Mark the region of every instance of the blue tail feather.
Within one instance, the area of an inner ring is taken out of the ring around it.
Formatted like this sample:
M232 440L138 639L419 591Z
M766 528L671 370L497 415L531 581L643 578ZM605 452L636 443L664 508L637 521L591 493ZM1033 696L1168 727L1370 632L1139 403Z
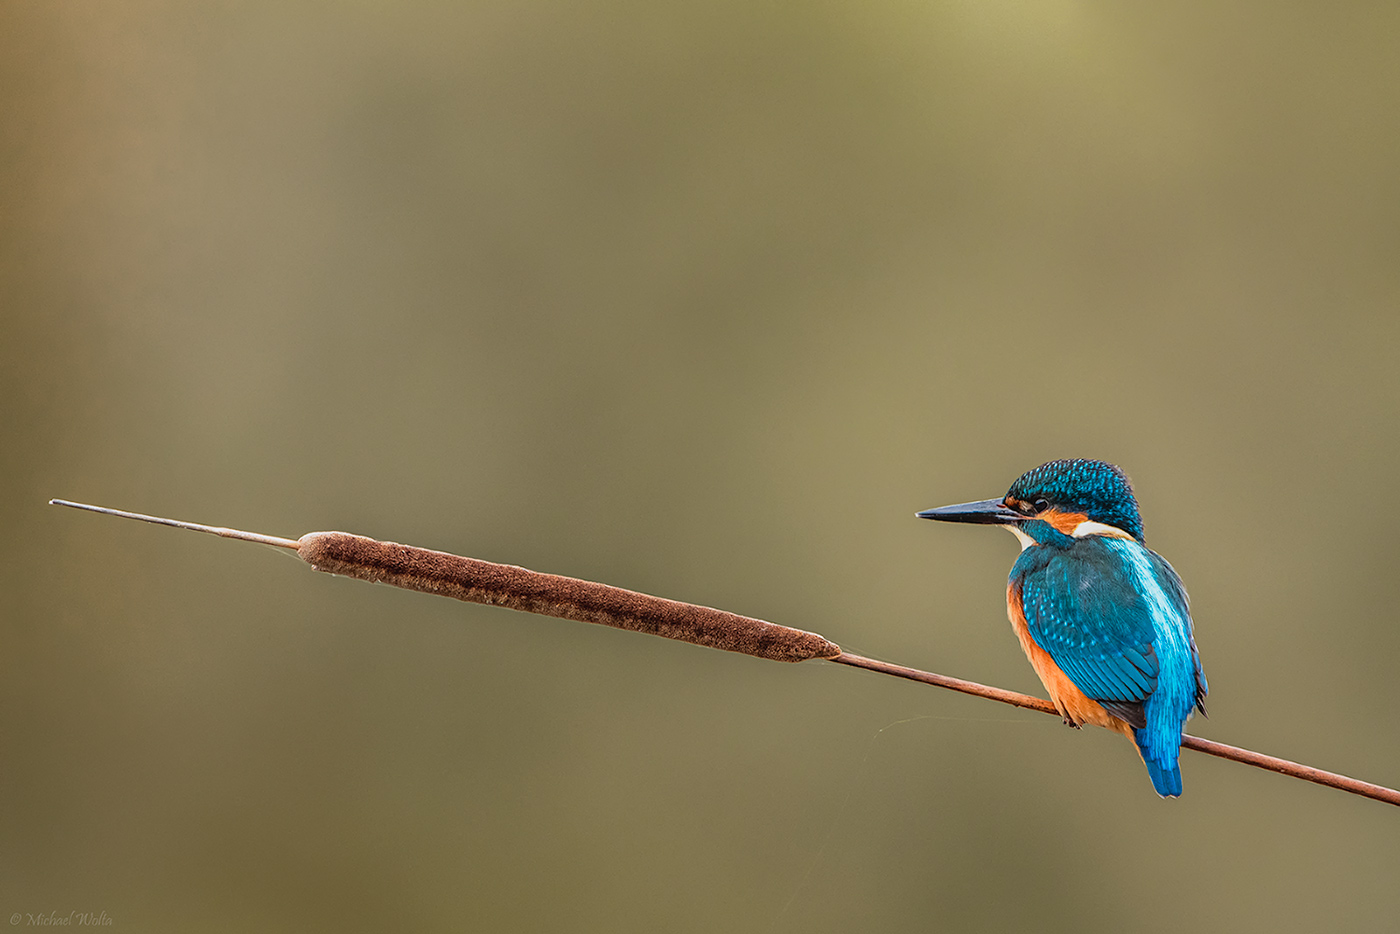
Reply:
M1181 795L1183 788L1180 769L1175 757L1166 765L1154 759L1148 747L1147 730L1134 730L1134 737L1153 785L1158 794L1164 797L1176 797Z
M1180 768L1174 764L1170 770L1165 769L1150 760L1144 759L1149 776L1157 793L1164 797L1176 797L1180 795L1183 789Z

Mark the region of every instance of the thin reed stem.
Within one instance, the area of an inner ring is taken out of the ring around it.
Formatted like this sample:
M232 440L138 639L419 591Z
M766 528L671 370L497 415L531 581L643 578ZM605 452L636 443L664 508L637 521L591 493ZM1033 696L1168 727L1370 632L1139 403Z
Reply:
M1182 747L1218 757L1235 761L1400 806L1400 791L1272 756L1190 735L1183 735ZM1047 700L995 687L871 659L844 652L829 661L949 689L1048 714L1059 715L1054 705Z
M817 634L711 608L669 600L601 584L339 532L312 532L293 540L233 529L208 526L56 499L51 504L292 549L314 569L417 591L544 615L612 626L778 661L794 662L816 658L949 689L1048 714L1059 714L1049 700L851 654ZM1183 747L1400 806L1400 791L1237 747L1186 734Z

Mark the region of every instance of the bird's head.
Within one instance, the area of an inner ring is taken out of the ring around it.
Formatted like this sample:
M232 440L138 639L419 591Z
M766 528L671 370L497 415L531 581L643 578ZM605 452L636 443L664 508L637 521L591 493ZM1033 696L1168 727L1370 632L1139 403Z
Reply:
M1013 483L1004 497L931 509L918 513L918 517L946 521L1003 525L1023 536L1034 531L1029 523L1042 522L1062 534L1076 537L1091 534L1125 535L1141 542L1143 538L1142 524L1135 496L1128 478L1118 467L1102 461L1082 459L1064 459L1050 462L1026 472Z

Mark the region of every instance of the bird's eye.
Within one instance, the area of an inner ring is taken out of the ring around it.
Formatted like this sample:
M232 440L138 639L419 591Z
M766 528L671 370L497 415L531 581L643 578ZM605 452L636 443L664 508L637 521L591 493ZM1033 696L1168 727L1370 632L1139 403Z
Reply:
M1037 514L1046 511L1050 505L1044 498L1037 498L1031 504L1033 511Z

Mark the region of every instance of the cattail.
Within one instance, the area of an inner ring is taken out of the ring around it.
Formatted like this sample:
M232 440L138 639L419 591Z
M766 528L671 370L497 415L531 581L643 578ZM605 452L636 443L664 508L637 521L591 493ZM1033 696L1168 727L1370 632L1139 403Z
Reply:
M462 600L646 633L772 660L791 662L817 658L995 700L1022 708L1056 714L1054 705L1040 698L847 653L820 635L710 608L660 598L606 585L339 532L311 532L295 540L226 528L214 527L55 499L49 503L290 549L316 570ZM1193 736L1183 736L1183 747L1400 806L1400 791L1271 756Z
M816 634L711 608L661 598L598 583L534 571L341 532L311 532L295 540L232 529L203 525L53 499L54 504L287 548L316 570L421 592L583 622L595 623L778 661L795 662L813 658L835 658L841 648Z

